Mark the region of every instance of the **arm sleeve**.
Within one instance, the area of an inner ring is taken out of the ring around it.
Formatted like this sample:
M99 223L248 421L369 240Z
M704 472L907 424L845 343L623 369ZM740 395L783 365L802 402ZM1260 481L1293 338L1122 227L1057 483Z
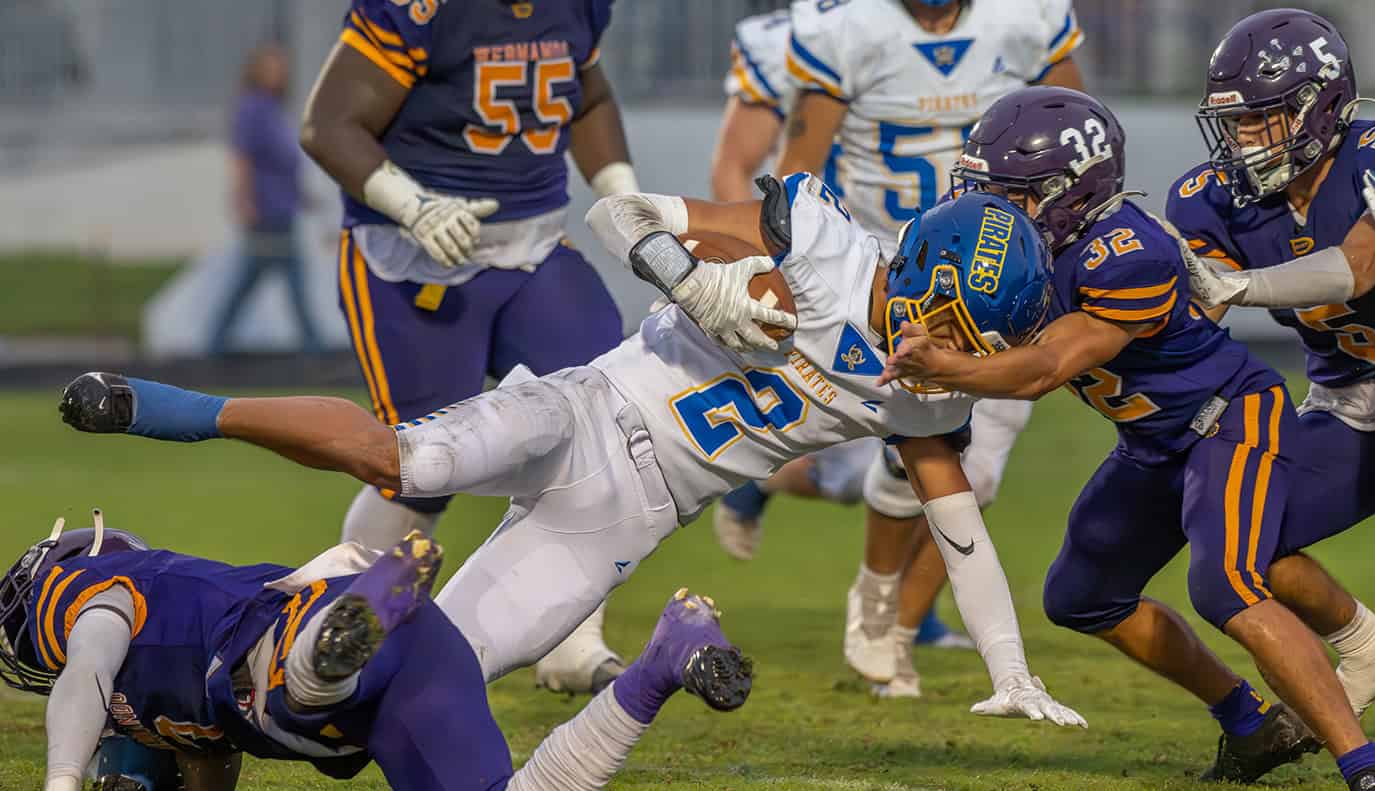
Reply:
M126 657L134 633L123 611L133 611L132 597L124 589L115 589L105 593L82 610L67 640L67 662L50 695L46 712L47 748L47 780L50 785L63 778L80 778L94 753L107 720L107 712L114 681Z
M859 90L858 75L845 61L843 46L847 36L849 25L845 24L850 7L846 4L831 4L819 3L815 0L796 0L791 8L793 25L786 58L786 67L790 78L799 91L821 91L838 100L848 102Z
M341 41L366 57L400 84L409 89L428 73L434 17L443 6L435 0L415 0L400 6L391 0L352 0L351 9L344 22Z
M1220 182L1221 177L1210 168L1196 168L1175 182L1167 196L1166 218L1178 231L1196 255L1213 259L1235 270L1245 269L1244 259L1233 247L1223 219L1219 212L1219 206L1229 205L1230 196Z
M1179 256L1177 244L1170 238L1167 248L1162 240L1122 235L1119 228L1104 234L1087 246L1076 265L1080 267L1075 298L1080 309L1097 318L1118 323L1149 324L1167 318L1187 286L1187 278L1182 279L1175 263Z
M1018 621L1006 577L983 521L975 495L970 491L933 499L925 504L924 512L947 569L952 592L961 616L985 663L995 690L1014 677L1029 675Z
M1084 37L1072 5L1072 0L1040 0L1041 10L1039 24L1035 30L1038 37L1035 42L1036 50L1040 55L1040 71L1032 82L1038 82L1044 78L1050 69L1070 56L1082 44Z

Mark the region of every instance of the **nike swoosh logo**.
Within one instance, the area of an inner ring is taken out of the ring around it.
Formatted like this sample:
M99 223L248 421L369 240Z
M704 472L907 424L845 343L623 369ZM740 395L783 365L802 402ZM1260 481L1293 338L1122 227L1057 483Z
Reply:
M972 540L966 545L961 545L955 542L938 527L935 527L937 531L946 542L958 552L965 556L969 556L973 554L975 546Z

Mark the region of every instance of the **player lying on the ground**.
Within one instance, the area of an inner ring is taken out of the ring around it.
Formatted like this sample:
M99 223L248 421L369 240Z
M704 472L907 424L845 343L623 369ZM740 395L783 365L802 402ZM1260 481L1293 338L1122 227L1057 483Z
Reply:
M66 421L86 431L126 433L180 442L237 437L309 466L340 471L411 496L460 492L511 496L511 509L492 537L471 556L435 600L474 646L489 681L533 661L559 642L681 524L690 523L713 499L745 480L762 478L791 458L861 436L880 436L896 443L934 529L949 537L942 549L959 609L989 669L995 693L974 712L1083 724L1078 714L1054 701L1028 670L1008 585L949 436L966 426L973 400L959 395L920 393L833 365L837 353L860 341L864 354L877 358L919 301L939 342L968 355L1019 344L1039 327L1046 308L1048 252L1032 222L1006 202L986 194L953 201L910 226L892 268L821 181L798 173L783 182L765 180L766 199L746 204L717 204L653 194L603 198L590 213L590 222L613 252L675 301L646 319L639 332L591 364L540 378L510 376L497 388L418 420L385 428L349 400L314 397L226 399L108 374L89 374L70 384L61 401ZM721 234L774 254L720 264L693 259L674 234ZM774 300L795 302L796 315L764 308L750 293L751 277L760 273ZM773 325L797 326L782 349L754 321L758 315ZM980 244L1004 249L1000 268L979 267L974 251ZM942 255L940 267L911 265L928 249ZM932 302L950 306L932 314Z
M270 564L239 567L147 547L135 534L105 528L97 511L95 528L63 533L60 519L49 538L26 551L0 582L0 678L16 689L47 695L47 791L77 791L108 718L115 731L148 746L174 751L190 791L230 791L236 786L242 751L262 758L309 761L327 776L348 779L375 759L392 787L408 791L575 790L604 788L669 697L683 687L723 712L743 705L751 689L750 664L720 631L713 601L680 591L671 599L641 657L572 720L553 731L522 769L513 773L508 747L488 708L484 680L472 646L428 598L443 550L417 531L381 555L354 543L337 546L298 570Z
M1302 520L1286 518L1286 499L1303 485L1296 462L1305 444L1281 377L1190 304L1184 260L1188 247L1123 193L1125 136L1114 115L1095 99L1068 89L1029 88L997 101L972 132L958 174L968 188L1005 194L1026 207L1052 240L1055 255L1052 320L1034 343L983 359L954 356L935 345L921 325L908 325L883 378L908 377L984 396L1035 399L1066 384L1118 427L1119 443L1081 493L1069 517L1066 539L1045 583L1046 614L1057 624L1100 637L1209 704L1224 730L1211 778L1247 781L1319 744L1281 704L1268 707L1238 676L1220 662L1176 614L1141 595L1144 587L1186 544L1190 547L1189 596L1200 615L1248 649L1270 684L1336 757L1353 790L1375 780L1375 746L1367 740L1318 639L1285 601L1308 602L1319 592L1327 596L1329 616L1351 597L1307 559L1288 560L1284 553L1301 547Z

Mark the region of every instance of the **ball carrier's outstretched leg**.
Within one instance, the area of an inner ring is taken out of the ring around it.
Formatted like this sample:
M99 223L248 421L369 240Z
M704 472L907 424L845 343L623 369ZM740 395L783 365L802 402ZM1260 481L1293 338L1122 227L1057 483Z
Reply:
M158 383L106 374L88 374L70 384L60 405L65 421L82 430L137 435L176 442L230 437L266 448L306 466L348 473L361 481L409 494L467 493L512 497L512 507L494 534L457 573L435 600L473 645L488 681L537 660L561 641L677 526L677 513L637 411L594 369L572 369L546 378L498 388L415 421L390 427L378 424L369 412L347 400L321 397L223 399Z

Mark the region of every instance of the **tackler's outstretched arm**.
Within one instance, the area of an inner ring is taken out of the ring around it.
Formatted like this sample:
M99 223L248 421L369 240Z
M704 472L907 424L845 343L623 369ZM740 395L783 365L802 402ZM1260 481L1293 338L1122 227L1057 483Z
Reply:
M1181 249L1189 273L1191 290L1196 301L1206 308L1230 305L1272 308L1306 308L1311 306L1343 303L1362 296L1375 286L1375 174L1367 170L1363 175L1363 196L1369 210L1357 220L1341 243L1274 266L1240 271L1214 265L1213 259L1198 256L1182 242Z
M1075 711L1055 701L1028 668L1009 586L982 518L981 511L963 471L959 452L942 437L906 439L898 448L916 493L924 504L924 512L947 569L950 582L959 612L987 667L994 689L994 696L971 707L973 714L1048 720L1056 724L1086 726L1085 720Z

